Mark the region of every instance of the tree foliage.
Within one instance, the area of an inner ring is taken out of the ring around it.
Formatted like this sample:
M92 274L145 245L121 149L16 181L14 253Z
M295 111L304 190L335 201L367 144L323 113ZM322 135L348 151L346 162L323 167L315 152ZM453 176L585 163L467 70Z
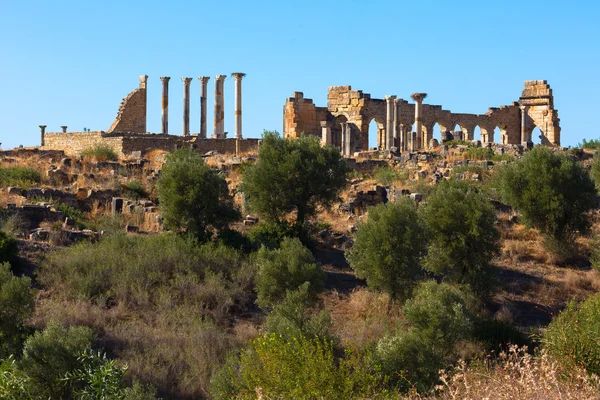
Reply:
M464 284L470 284L473 289L480 292L485 291L489 281L490 261L498 249L499 233L495 227L496 215L493 207L483 194L475 188L458 181L451 181L437 186L435 191L427 198L427 202L420 211L430 237L428 253L424 260L424 268L428 271L441 277L446 281Z
M161 172L157 185L162 217L163 215L165 227L177 231L184 231L202 240L206 240L211 236L212 230L221 230L240 216L234 207L224 178L205 164L201 156L191 149L187 148L182 148L170 154Z
M296 290L307 281L309 284L308 291L312 295L322 290L325 278L325 274L314 258L309 249L304 246L298 238L284 238L279 249L271 250L262 247L257 254L258 273L256 279L256 286L258 294L257 304L263 307L271 305L285 297L287 292Z
M31 284L30 278L26 277L17 277L12 274L9 263L4 263L0 265L0 358L4 358L12 354L20 354L23 343L29 331L24 325L25 321L32 315L34 308L34 299L30 288Z
M18 253L18 249L16 240L10 236L4 231L0 230L0 263L7 262L12 262Z
M516 162L508 165L500 172L500 190L503 197L511 206L518 209L527 225L537 228L544 234L555 240L573 242L575 232L585 232L589 228L590 220L586 213L596 205L596 190L587 170L571 157L554 153L549 149L541 147L536 147Z
M346 185L346 177L350 170L338 149L329 146L321 147L319 139L313 136L305 136L290 140L282 139L277 132L265 131L257 162L244 168L242 190L246 195L249 206L264 218L273 222L281 223L289 212L297 212L295 225L297 229L301 228L306 218L314 213L317 204L329 205L337 198L338 192Z
M420 263L426 249L427 239L414 203L410 198L402 198L394 203L382 204L369 209L368 220L358 225L354 245L346 254L348 261L359 277L366 280L369 286L389 293L394 297L404 299L409 298L413 287L424 275Z

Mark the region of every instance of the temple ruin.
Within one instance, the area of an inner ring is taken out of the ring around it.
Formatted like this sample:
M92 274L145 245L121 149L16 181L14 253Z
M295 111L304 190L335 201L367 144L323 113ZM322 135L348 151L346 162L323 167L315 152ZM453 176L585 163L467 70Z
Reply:
M352 90L351 86L329 86L327 107L317 107L311 99L304 98L303 92L294 92L292 97L288 98L284 107L284 138L294 138L304 133L321 137L323 143L338 146L346 156L358 151L368 150L369 124L374 120L377 126L377 147L381 149L397 148L401 151L417 151L434 146L433 131L436 122L440 127L442 141L452 138L466 141L479 140L485 145L496 142L503 144L520 144L531 147L533 130L537 126L541 132L541 143L550 146L560 146L560 122L557 111L554 107L552 90L545 80L524 81L525 87L518 101L501 107L492 107L484 114L455 113L444 109L439 105L424 104L427 93L414 93L411 97L415 104L394 96L387 96L383 99L375 99L360 90ZM473 137L477 126L481 132L481 137ZM500 131L500 138L493 137L496 126Z
M210 77L200 75L200 133L190 133L190 102L192 77L181 77L183 85L183 112L181 135L169 134L169 84L171 77L161 76L162 88L161 133L147 133L147 93L148 75L139 76L139 86L122 100L115 119L107 131L68 132L67 126L61 126L62 132L46 132L47 125L40 125L41 135L41 150L62 150L69 155L78 155L84 150L99 145L107 145L120 154L126 155L135 152L143 153L150 150L159 149L170 151L180 146L189 146L201 152L216 151L223 153L236 153L254 151L258 148L259 139L244 139L242 133L242 93L241 84L244 73L236 72L231 74L235 81L234 91L235 99L234 119L235 137L229 139L224 131L224 82L227 75L216 75L215 80L214 130L210 139L207 138L207 87Z

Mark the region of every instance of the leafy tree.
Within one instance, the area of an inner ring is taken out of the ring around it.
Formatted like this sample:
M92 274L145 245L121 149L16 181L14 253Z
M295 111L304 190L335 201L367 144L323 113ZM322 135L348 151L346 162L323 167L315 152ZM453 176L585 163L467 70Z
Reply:
M288 339L295 337L304 336L308 338L314 337L318 337L322 339L332 339L328 332L332 324L329 314L325 311L315 315L311 315L307 309L313 304L314 300L310 292L310 284L306 282L294 291L288 291L282 302L274 306L265 321L265 330L270 333L274 333Z
M0 398L10 400L29 400L34 398L29 389L29 378L18 369L14 358L12 355L0 363Z
M86 327L65 327L55 323L47 325L45 330L37 332L26 340L22 358L19 363L19 367L30 379L30 389L39 398L57 398L66 399L71 398L72 387L65 384L62 380L68 373L84 367L80 357L92 344L92 331Z
M0 264L0 358L4 358L12 354L20 354L23 342L30 331L23 324L32 315L34 308L34 300L33 295L30 289L31 281L29 277L17 277L12 274L9 263Z
M13 261L16 256L18 252L18 249L16 240L8 235L6 232L0 230L0 263L5 262L9 262Z
M499 181L500 191L504 199L512 206L518 209L527 225L538 229L551 240L548 244L562 242L573 245L576 232L585 232L589 229L590 220L586 213L596 205L596 190L587 170L569 156L554 153L549 149L542 147L536 147L515 163L507 165L501 172ZM549 246L548 250L557 250Z
M297 212L295 228L299 231L307 217L313 214L318 204L329 205L337 198L338 192L346 185L346 177L350 170L338 149L328 146L323 147L315 136L304 136L291 140L282 139L277 132L265 131L257 162L244 168L242 190L246 194L249 206L267 220L281 224L288 213Z
M600 191L600 150L599 150L595 152L591 168L590 174L597 187L598 191Z
M475 188L458 181L450 181L437 186L436 190L428 197L425 205L421 208L420 213L426 225L430 239L427 255L424 260L424 268L448 281L463 284L470 284L475 291L484 292L488 287L489 283L490 261L498 249L499 234L495 226L496 216L495 211L489 201Z
M307 281L309 283L308 290L311 295L318 292L322 289L325 278L325 274L314 258L309 249L304 246L298 238L284 238L279 249L271 250L262 247L257 254L257 263L259 270L256 279L256 284L258 295L257 304L262 307L272 305L286 296L286 292L296 290Z
M365 279L370 287L383 290L389 293L394 297L404 299L409 298L413 287L424 275L420 265L421 257L425 254L427 239L414 203L410 198L401 198L396 203L381 204L369 209L367 222L359 224L353 247L347 251L346 256L351 266L356 272L358 277Z
M238 212L234 209L225 180L216 172L206 165L201 156L191 149L183 148L172 153L167 157L167 161L161 170L161 174L158 181L158 195L165 226L170 229L178 231L182 230L202 240L208 239L212 230L220 230L239 217Z

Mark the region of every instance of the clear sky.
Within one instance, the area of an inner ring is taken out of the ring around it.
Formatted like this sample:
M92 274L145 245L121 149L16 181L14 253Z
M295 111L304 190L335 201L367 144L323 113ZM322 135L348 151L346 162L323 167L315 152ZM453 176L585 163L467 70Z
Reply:
M39 145L39 124L48 125L47 131L59 131L61 125L67 125L70 131L107 130L114 119L121 99L138 85L138 75L148 75L148 131L160 132L161 75L172 77L170 87L170 133L181 133L183 77L195 77L191 87L191 132L199 132L199 75L209 75L208 134L212 134L214 75L240 71L248 74L243 82L243 128L245 137L259 137L264 129L282 131L282 107L293 91L302 91L318 105L326 106L327 86L348 85L380 98L389 93L408 100L412 92L428 92L428 104L440 104L453 112L485 113L488 107L509 104L519 98L525 79L546 79L553 89L562 125L562 145L575 145L583 138L600 138L596 123L600 96L600 3L595 1L512 1L428 1L424 0L368 1L161 1L111 0L94 1L0 0L0 140L3 148ZM225 131L233 132L233 77L225 80Z

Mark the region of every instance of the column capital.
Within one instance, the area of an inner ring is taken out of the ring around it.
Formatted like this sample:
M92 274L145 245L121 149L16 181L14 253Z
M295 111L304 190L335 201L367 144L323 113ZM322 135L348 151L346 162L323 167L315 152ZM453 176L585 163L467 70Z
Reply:
M201 82L203 84L207 84L210 79L210 77L206 76L199 76L198 78Z
M215 78L218 81L224 81L226 79L227 75L216 75Z
M427 97L427 93L413 93L411 96L412 99L416 102L420 103L423 99Z
M161 75L160 80L164 83L168 83L171 78L172 77L162 76Z
M66 133L67 129L67 126L61 126L62 132Z
M233 76L235 80L241 80L247 74L239 72L235 72L231 74L232 78Z
M146 88L148 77L148 75L142 75L140 76L139 77L139 83L140 81L139 87L142 88Z
M183 78L181 78L181 79L185 86L189 86L191 82L193 79L194 78L185 77Z
M40 125L38 126L42 129L44 129L48 126L46 125Z
M391 102L395 100L397 96L393 95L387 95L383 98L388 102Z
M329 128L334 124L330 121L320 121L320 126L323 128Z

